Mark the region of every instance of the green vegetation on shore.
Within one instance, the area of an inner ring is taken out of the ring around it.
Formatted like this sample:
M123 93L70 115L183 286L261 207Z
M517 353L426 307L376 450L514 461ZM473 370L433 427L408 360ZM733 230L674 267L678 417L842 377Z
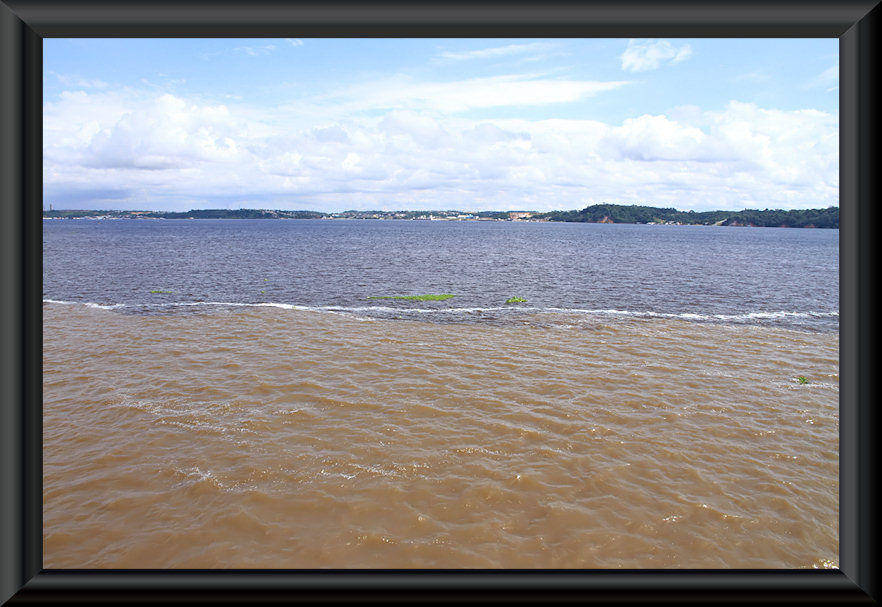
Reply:
M424 295L392 296L371 296L366 298L370 300L396 300L419 301L442 301L450 299L455 296L452 294L426 294Z
M576 211L556 211L534 215L533 218L550 221L611 223L712 225L733 226L815 228L839 228L839 208L784 210L760 210L688 212L670 208L630 205L598 204Z
M779 209L728 211L681 211L676 209L637 205L595 204L579 210L541 212L479 211L475 212L453 211L359 211L353 210L331 213L301 210L231 209L200 209L183 212L99 210L51 210L42 212L45 219L75 219L79 218L108 219L379 219L418 220L439 219L469 221L494 220L498 221L513 220L519 221L661 224L810 228L839 228L839 208L783 210Z

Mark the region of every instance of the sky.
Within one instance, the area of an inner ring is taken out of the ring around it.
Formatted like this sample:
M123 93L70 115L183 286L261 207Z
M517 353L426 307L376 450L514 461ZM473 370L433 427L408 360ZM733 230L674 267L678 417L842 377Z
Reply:
M763 208L815 208L838 205L838 40L830 39L72 39L44 38L44 206L64 209L183 210L202 208L251 208L331 211L381 209L536 210L575 209L598 203L641 204L691 210Z

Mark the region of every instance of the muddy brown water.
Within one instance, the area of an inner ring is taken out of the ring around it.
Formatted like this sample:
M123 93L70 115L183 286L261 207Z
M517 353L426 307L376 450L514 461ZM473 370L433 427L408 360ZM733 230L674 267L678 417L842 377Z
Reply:
M525 316L519 324L445 323L360 318L345 314L269 308L205 309L192 314L136 315L78 305L43 305L43 481L44 567L55 568L754 568L837 567L838 563L838 335L770 327L697 323L672 319Z

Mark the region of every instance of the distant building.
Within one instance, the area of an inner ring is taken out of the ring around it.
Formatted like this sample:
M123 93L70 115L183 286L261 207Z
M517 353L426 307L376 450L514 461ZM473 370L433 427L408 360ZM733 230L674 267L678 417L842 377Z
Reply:
M508 217L512 220L516 220L529 219L534 214L530 212L510 212Z

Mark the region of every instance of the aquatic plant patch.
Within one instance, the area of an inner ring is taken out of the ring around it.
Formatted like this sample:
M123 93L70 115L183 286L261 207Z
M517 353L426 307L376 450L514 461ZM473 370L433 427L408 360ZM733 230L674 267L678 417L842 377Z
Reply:
M419 301L442 301L450 299L455 296L452 294L426 294L424 295L390 296L371 296L366 299L372 300L396 300Z

